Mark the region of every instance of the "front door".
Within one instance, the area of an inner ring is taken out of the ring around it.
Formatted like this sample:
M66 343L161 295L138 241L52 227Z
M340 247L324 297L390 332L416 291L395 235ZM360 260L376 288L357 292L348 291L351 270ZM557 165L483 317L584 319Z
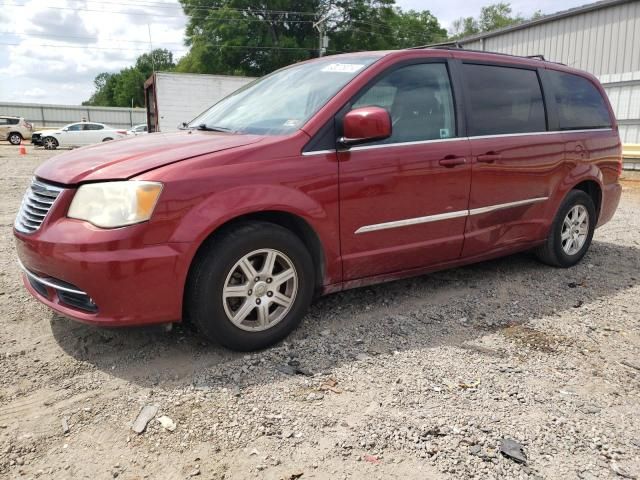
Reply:
M392 136L388 139L359 146L338 152L340 180L340 230L344 281L385 274L442 263L460 257L463 242L471 175L469 140L457 137L454 101L447 62L441 61L394 67L355 97L350 108L378 105L389 110L392 122Z
M493 251L503 250L523 244L543 239L548 225L548 198L568 172L564 160L563 133L549 131L538 70L499 65L464 63L461 68L466 89L468 129L473 157L472 182L463 257L472 257Z

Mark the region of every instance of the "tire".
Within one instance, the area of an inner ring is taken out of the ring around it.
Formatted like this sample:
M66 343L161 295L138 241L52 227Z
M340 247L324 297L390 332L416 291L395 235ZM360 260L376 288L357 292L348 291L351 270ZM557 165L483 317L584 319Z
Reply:
M535 250L538 259L544 263L555 267L568 268L578 263L585 255L591 243L597 221L596 208L590 196L581 190L571 190L563 201L556 215L546 242ZM586 213L587 226L583 223L575 224L582 217L582 213Z
M105 138L101 141L104 142L111 141L114 139L110 137L106 137L108 138Z
M42 147L43 145L46 150L55 150L59 145L58 141L53 137L45 137L42 141Z
M284 338L300 323L310 304L314 289L314 268L310 254L300 239L287 229L273 223L257 221L240 224L205 245L194 261L185 292L185 312L188 319L193 322L205 337L230 349L241 351L250 351L265 348ZM270 268L266 259L276 259L271 262ZM244 258L250 265L241 263ZM257 276L251 280L249 274ZM223 292L229 295L223 299ZM235 314L236 322L231 321Z
M8 137L8 141L13 145L18 145L22 142L23 138L21 134L17 132L11 132Z

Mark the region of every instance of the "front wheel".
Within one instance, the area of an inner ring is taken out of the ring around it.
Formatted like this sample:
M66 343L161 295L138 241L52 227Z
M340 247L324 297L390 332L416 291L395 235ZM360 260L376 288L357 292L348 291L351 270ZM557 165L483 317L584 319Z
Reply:
M554 266L568 268L578 263L585 255L591 243L597 221L596 209L590 196L581 190L572 190L563 201L557 213L553 223L546 243L539 247L536 251L538 258L544 263Z
M254 222L239 225L211 241L196 258L190 275L185 298L187 315L207 338L235 350L248 351L264 348L284 338L300 323L310 304L314 288L314 269L310 254L300 239L290 231L278 225L266 222Z
M22 137L20 133L12 132L9 136L8 141L13 145L18 145L21 143L22 139Z
M45 149L50 150L55 150L58 146L58 142L55 138L51 137L46 137L43 141L42 143Z

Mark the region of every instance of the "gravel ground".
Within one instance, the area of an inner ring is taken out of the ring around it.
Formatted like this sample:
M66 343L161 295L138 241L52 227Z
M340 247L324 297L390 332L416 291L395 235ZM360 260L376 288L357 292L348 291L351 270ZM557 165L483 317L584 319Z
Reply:
M17 148L0 144L0 236L0 478L102 479L245 478L289 479L304 478L555 479L640 478L640 286L640 178L625 181L622 202L614 220L597 232L591 250L581 264L567 271L543 266L526 254L388 284L331 295L316 301L301 327L285 342L265 351L248 355L229 352L208 343L185 325L167 333L158 328L105 330L88 327L59 317L30 297L22 286L15 260L11 229L13 218L33 169L51 153L30 148L26 157L17 157ZM499 453L503 438L522 444L526 465ZM135 433L131 426L144 406L157 406L157 412L143 433Z

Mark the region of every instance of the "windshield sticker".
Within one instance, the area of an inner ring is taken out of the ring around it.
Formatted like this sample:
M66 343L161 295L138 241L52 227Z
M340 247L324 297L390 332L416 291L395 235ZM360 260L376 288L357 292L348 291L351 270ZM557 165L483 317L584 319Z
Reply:
M349 64L337 63L333 63L324 67L321 71L324 72L347 73L355 73L361 69L366 65L360 64Z

